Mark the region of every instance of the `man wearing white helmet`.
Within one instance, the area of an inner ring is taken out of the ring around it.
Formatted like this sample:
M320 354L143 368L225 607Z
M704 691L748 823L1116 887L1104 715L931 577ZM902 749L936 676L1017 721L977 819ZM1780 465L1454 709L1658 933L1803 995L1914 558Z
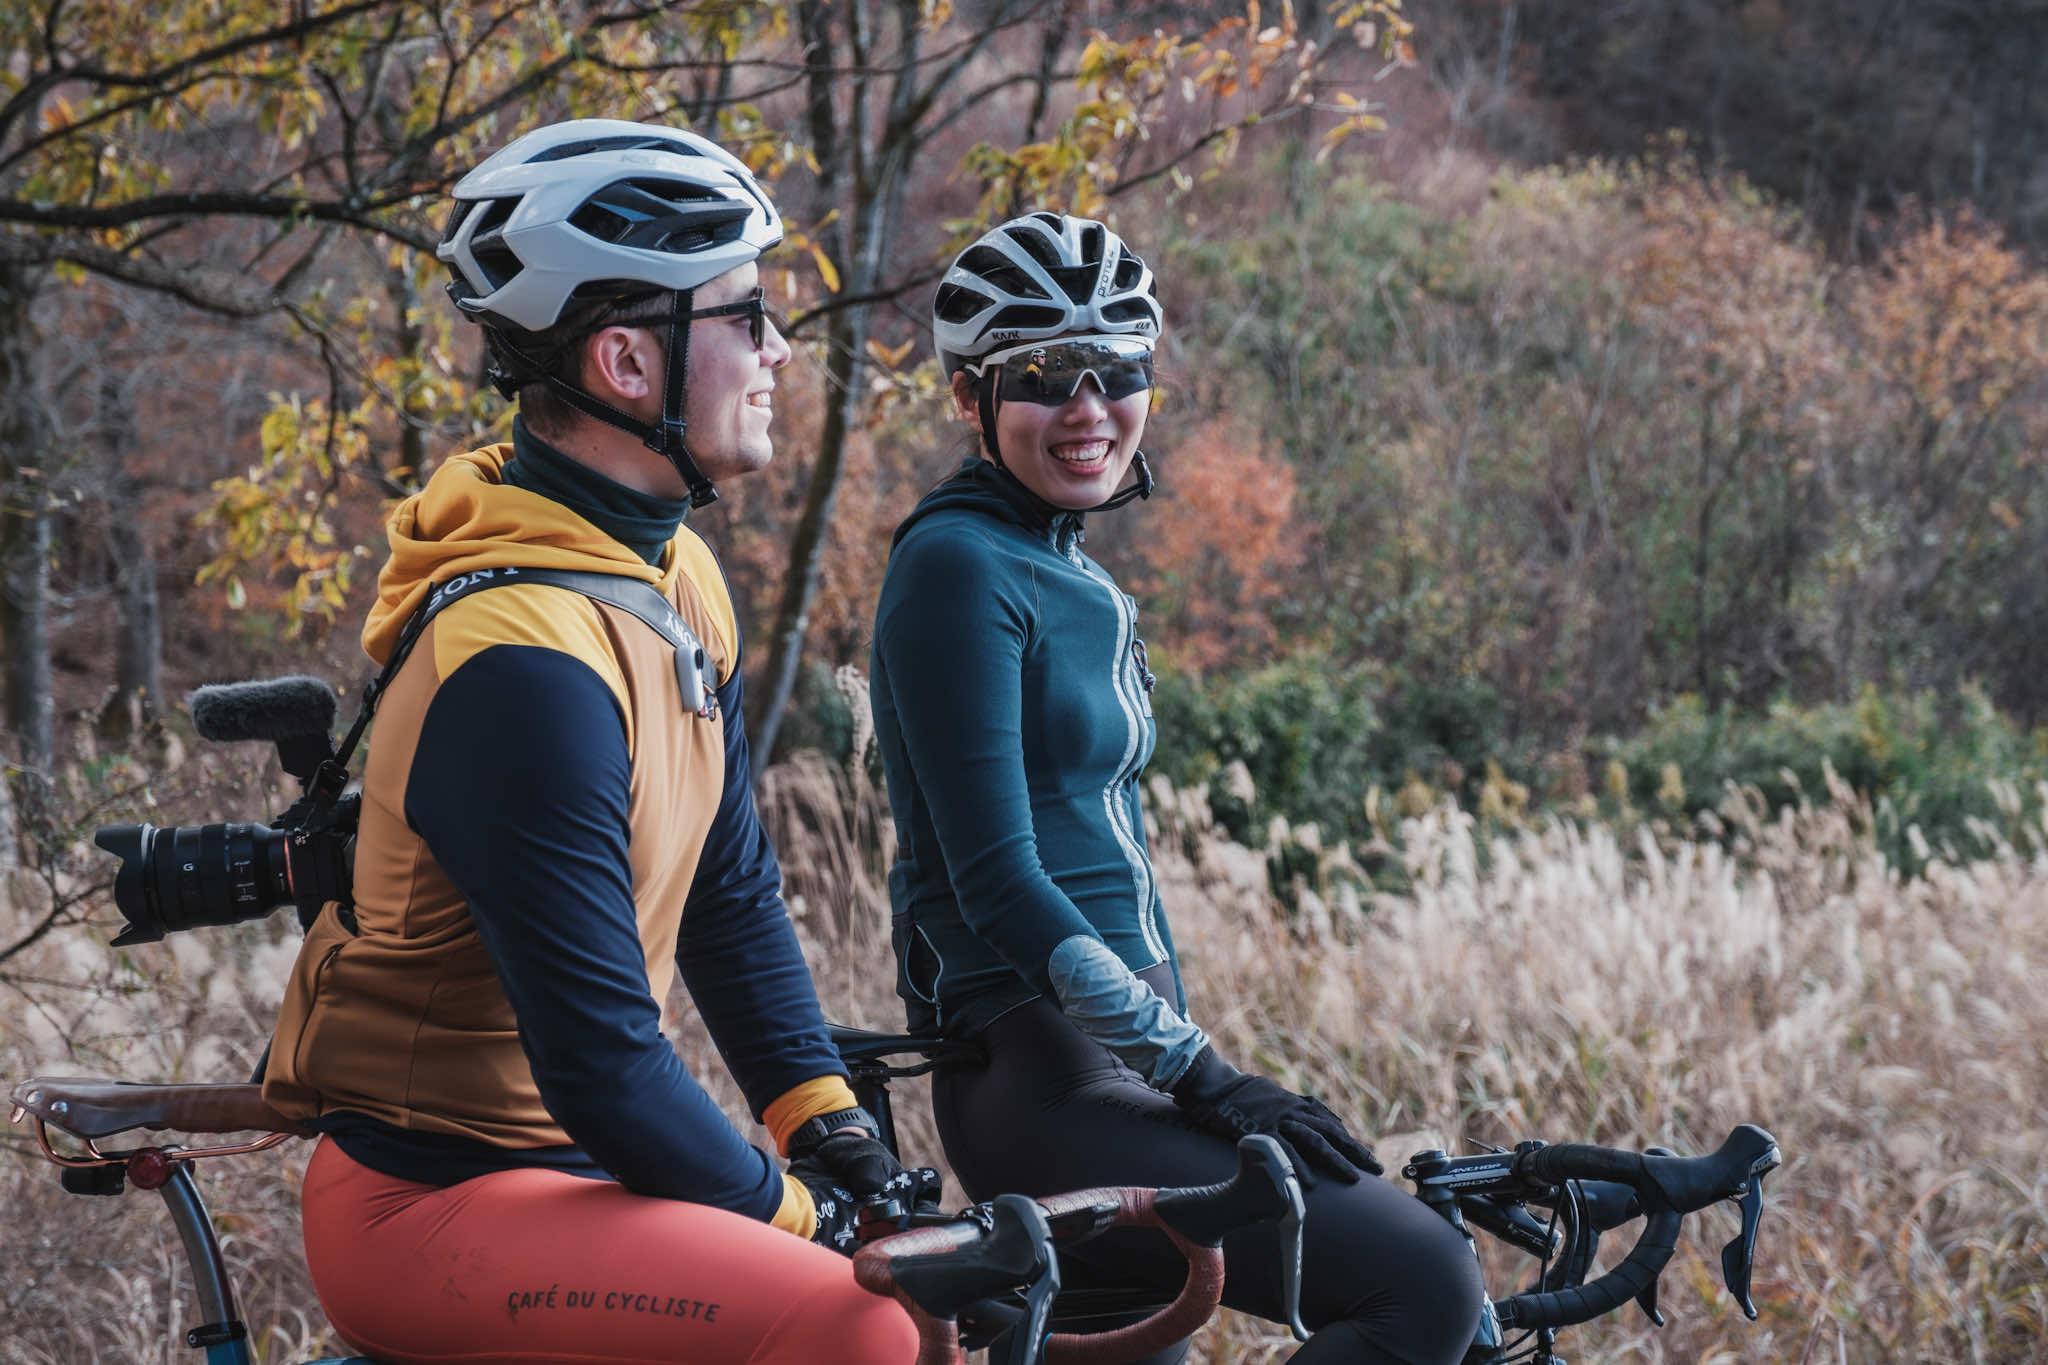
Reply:
M1426 1206L1377 1176L1381 1166L1330 1108L1224 1059L1191 1016L1146 842L1140 783L1156 740L1147 657L1134 603L1081 548L1082 517L1150 493L1151 478L1138 444L1147 426L1162 315L1151 270L1112 230L1093 220L1036 212L995 227L958 256L934 299L934 338L958 415L978 429L978 450L898 527L877 611L871 679L876 728L899 840L891 884L899 991L913 1027L979 1041L985 1061L944 1063L934 1075L933 1107L948 1160L973 1198L1004 1190L1040 1195L1095 1185L1185 1186L1227 1179L1240 1134L1266 1133L1286 1144L1307 1187L1301 1313L1314 1335L1294 1358L1301 1365L1450 1365L1464 1356L1480 1319L1478 1267L1459 1235ZM1163 1237L1126 1231L1061 1250L1065 1284L1173 1291L1178 1260ZM1284 1317L1278 1235L1269 1224L1227 1238L1226 1304L1271 1318ZM1158 1355L1152 1365L1183 1359L1185 1346Z
M484 327L495 384L520 404L511 442L453 456L388 521L391 550L362 639L381 674L355 856L353 915L331 904L311 928L289 984L264 1079L267 1099L322 1134L302 1191L308 1269L341 1336L383 1361L905 1362L916 1335L900 1309L855 1287L849 1261L851 1193L932 1191L891 1157L849 1089L780 897L780 873L753 807L733 607L716 559L683 518L725 479L767 464L775 378L791 351L768 316L755 259L782 237L777 211L741 162L695 134L653 125L583 119L522 136L459 182L441 253L457 307ZM661 1033L662 1002L678 972L749 1106L791 1163L788 1172L731 1126Z

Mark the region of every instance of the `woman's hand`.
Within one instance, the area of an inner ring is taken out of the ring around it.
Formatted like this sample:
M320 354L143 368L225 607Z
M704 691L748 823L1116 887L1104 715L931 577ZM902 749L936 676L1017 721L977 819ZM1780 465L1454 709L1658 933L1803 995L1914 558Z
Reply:
M1215 1131L1234 1138L1257 1133L1273 1136L1285 1146L1304 1185L1314 1183L1309 1164L1349 1185L1363 1174L1380 1175L1384 1170L1371 1151L1348 1131L1342 1120L1319 1101L1290 1092L1265 1076L1241 1072L1217 1056L1213 1047L1205 1047L1171 1091L1174 1101L1193 1118Z

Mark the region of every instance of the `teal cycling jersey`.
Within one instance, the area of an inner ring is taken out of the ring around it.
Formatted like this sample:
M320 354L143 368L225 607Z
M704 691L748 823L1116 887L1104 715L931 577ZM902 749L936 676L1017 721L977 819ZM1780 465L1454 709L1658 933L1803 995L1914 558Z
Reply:
M1156 738L1135 604L1080 548L1081 517L1049 507L996 465L974 458L926 497L897 531L876 619L872 668L873 711L899 843L890 879L900 992L913 1024L965 1037L1030 998L1048 996L1080 1026L1162 1086L1179 1077L1200 1047L1202 1033L1184 1020L1185 1004L1145 838L1139 783ZM1160 999L1134 974L1161 963L1173 969L1173 1000Z

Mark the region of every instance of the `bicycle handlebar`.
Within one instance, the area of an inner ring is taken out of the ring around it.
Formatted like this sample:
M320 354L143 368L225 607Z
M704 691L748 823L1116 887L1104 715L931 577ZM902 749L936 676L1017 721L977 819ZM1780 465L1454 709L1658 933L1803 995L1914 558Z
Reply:
M1743 1231L1722 1250L1722 1265L1729 1289L1752 1321L1757 1315L1748 1293L1764 1176L1781 1164L1776 1140L1760 1128L1746 1123L1734 1129L1718 1150L1703 1157L1684 1158L1658 1151L1637 1153L1584 1144L1522 1144L1512 1151L1454 1160L1437 1153L1422 1153L1404 1172L1425 1200L1433 1203L1496 1194L1527 1194L1582 1180L1612 1182L1634 1191L1645 1220L1644 1230L1625 1261L1589 1284L1516 1294L1493 1302L1494 1313L1502 1328L1554 1328L1591 1320L1637 1298L1653 1312L1655 1280L1674 1253L1681 1217L1723 1199L1738 1199L1743 1213Z
M1139 1322L1101 1333L1045 1335L1043 1360L1049 1365L1108 1365L1156 1352L1195 1333L1219 1304L1225 1274L1220 1240L1237 1227L1271 1219L1291 1220L1298 1248L1301 1195L1292 1167L1271 1137L1251 1136L1239 1142L1239 1171L1229 1180L1216 1185L1175 1189L1103 1187L1031 1200L1007 1194L952 1221L894 1234L863 1246L854 1256L855 1281L871 1292L894 1298L908 1309L921 1335L918 1365L952 1365L961 1358L957 1318L971 1303L1026 1285L1026 1319L1016 1330L1020 1359L1034 1360L1059 1278L1053 1243L1084 1240L1115 1227L1151 1227L1164 1233L1187 1261L1188 1274L1174 1301ZM1298 1251L1290 1281L1298 1284Z

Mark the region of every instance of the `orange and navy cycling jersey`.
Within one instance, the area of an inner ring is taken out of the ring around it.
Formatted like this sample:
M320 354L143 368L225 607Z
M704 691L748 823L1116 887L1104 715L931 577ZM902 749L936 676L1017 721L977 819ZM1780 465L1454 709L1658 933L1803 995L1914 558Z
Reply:
M453 458L390 518L391 554L363 640L379 661L436 582L509 566L596 570L655 582L706 647L718 678L716 716L681 709L669 644L631 615L566 589L530 583L473 593L435 615L381 700L370 744L356 857L356 934L329 909L309 933L289 986L265 1081L270 1102L330 1133L353 1158L389 1176L443 1186L488 1171L536 1165L616 1178L630 1190L722 1207L808 1234L810 1197L732 1127L660 1033L660 1003L678 972L755 1115L781 1140L808 1117L853 1104L780 896L780 871L755 813L741 708L738 637L724 580L703 540L679 525L656 567L559 502L501 480L513 448L500 445Z

